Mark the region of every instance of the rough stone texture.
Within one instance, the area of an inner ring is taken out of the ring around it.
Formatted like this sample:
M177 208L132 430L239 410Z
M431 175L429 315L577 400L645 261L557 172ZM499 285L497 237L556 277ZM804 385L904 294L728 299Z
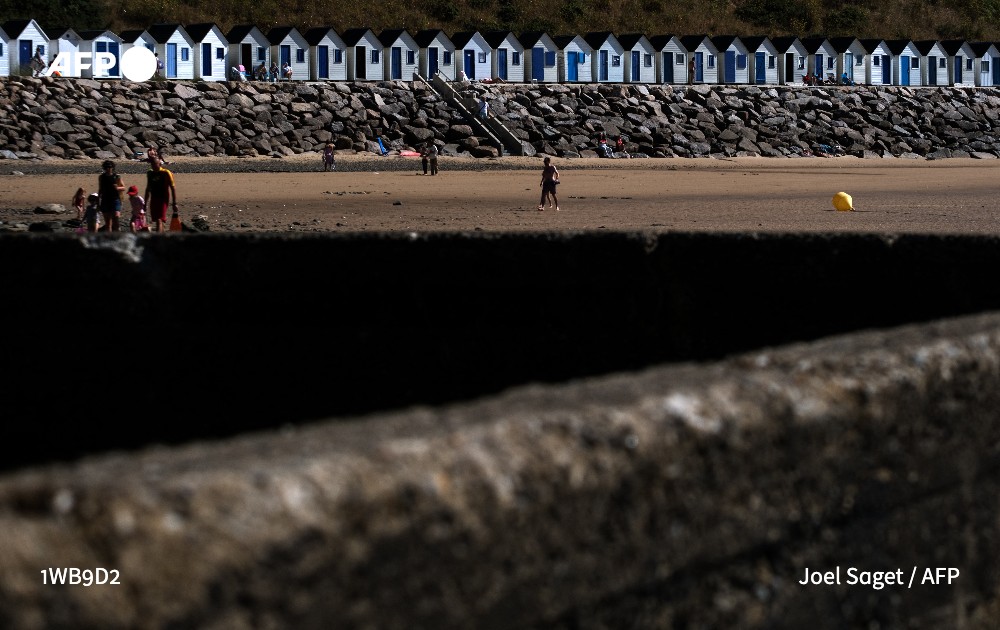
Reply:
M821 87L698 85L694 86L592 84L579 85L457 84L461 96L469 98L487 97L494 115L525 143L526 154L547 153L572 158L595 148L597 133L629 135L628 151L653 157L689 157L754 155L798 157L809 153L845 151L856 156L932 158L1000 156L1000 91L996 88ZM153 141L164 146L168 154L219 155L291 154L317 150L329 140L340 150L371 150L366 143L381 135L388 149L410 149L430 139L444 151L472 134L468 121L420 82L312 83L180 82L142 83L15 77L0 81L0 150L3 159L99 157L126 157ZM232 135L246 135L256 142L234 140Z
M756 352L714 364L670 366L560 386L527 387L475 403L415 410L205 444L96 458L78 464L8 473L0 482L0 626L13 629L112 628L662 628L689 627L791 628L900 627L994 628L998 604L1000 411L1000 314L992 314ZM805 568L831 570L861 570L919 572L913 587L799 586ZM39 571L53 566L120 570L120 586L43 586ZM926 568L958 568L957 582L920 585Z

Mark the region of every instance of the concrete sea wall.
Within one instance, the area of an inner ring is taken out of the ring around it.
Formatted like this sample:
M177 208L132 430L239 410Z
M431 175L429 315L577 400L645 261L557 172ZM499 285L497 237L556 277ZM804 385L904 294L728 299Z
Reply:
M932 236L663 234L247 236L205 234L108 238L0 234L0 262L18 272L1 275L4 390L0 525L0 625L6 628L679 628L992 627L1000 610L999 532L1000 436L1000 290L982 274L1000 264L997 238ZM79 569L119 584L51 584L52 569ZM912 586L849 584L850 570L898 574ZM800 585L806 571L839 572L839 585ZM112 326L112 339L94 332Z
M996 157L1000 152L1000 91L994 88L726 86L569 85L461 84L465 97L486 96L492 111L524 144L526 152L571 157L594 156L596 134L628 135L630 152L656 157L752 156L799 156L837 145L850 154L867 157ZM403 82L353 83L162 82L138 84L118 81L14 78L0 80L0 158L124 158L154 143L173 155L285 155L318 150L329 141L342 151L377 151L380 136L391 150L411 148L433 140L444 153L467 152L476 157L494 157L498 150L476 135L462 115L422 84Z

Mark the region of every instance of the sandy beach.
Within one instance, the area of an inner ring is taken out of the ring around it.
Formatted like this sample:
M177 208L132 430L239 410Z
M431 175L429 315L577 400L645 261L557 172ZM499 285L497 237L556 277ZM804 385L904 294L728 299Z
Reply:
M338 171L323 173L317 153L287 158L175 158L168 167L175 173L182 219L204 214L213 232L490 231L541 231L600 230L784 232L789 231L908 233L1000 233L1000 207L996 202L1000 170L1000 160L927 160L835 158L636 159L630 160L554 159L563 179L558 191L561 211L538 211L541 158L507 158L488 160L442 156L439 176L423 176L418 158L338 155ZM94 190L100 169L97 161L25 163L0 162L0 222L31 222L55 217L35 215L32 209L43 203L66 203L78 186ZM144 163L126 162L118 167L126 185L144 186ZM855 212L835 212L830 199L841 190L853 196Z

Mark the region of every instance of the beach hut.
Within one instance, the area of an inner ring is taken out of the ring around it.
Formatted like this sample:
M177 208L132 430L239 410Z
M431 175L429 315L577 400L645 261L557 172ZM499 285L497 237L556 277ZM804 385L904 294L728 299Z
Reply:
M807 64L808 52L798 37L775 37L770 40L779 54L778 71L778 84L802 84L807 70Z
M891 56L893 84L904 86L921 85L920 52L911 40L903 39L886 40L886 44L889 49Z
M48 54L49 38L34 19L17 19L7 21L0 26L9 39L9 50L5 52L9 58L9 75L32 75L31 61L36 52L40 52L43 59L50 61Z
M656 83L656 76L655 59L656 51L650 41L643 33L629 33L616 36L623 49L626 62L624 77L625 82L634 83Z
M867 53L865 65L865 77L864 82L869 85L892 85L892 55L885 40L879 39L861 39L859 41L865 49Z
M553 83L558 81L558 75L557 60L558 48L553 39L546 33L539 31L523 32L518 38L525 51L525 81Z
M141 46L152 52L155 52L155 41L151 35L145 30L134 29L130 30L122 31L119 36L122 42L122 53L134 46Z
M938 40L922 40L913 42L920 55L920 77L921 85L933 86L948 85L948 70L947 53Z
M561 35L552 38L559 50L557 57L557 71L558 81L562 83L593 83L591 58L593 50L584 38L578 35Z
M835 75L838 83L842 83L845 73L850 81L856 84L864 83L865 66L867 51L858 39L854 37L837 37L828 39L836 54Z
M85 78L121 78L120 62L123 51L123 40L116 34L107 30L86 30L79 33L80 41L80 52L91 53L90 66L82 70L78 76ZM93 56L96 53L111 53L114 58L114 65L110 68L95 69L95 60Z
M411 35L404 29L385 29L377 36L382 47L385 60L383 64L383 79L388 80L402 80L411 81L418 68L418 58L419 46Z
M442 29L425 29L415 33L414 38L419 48L419 73L430 80L436 73L440 73L444 79L451 81L455 80L454 63L455 46Z
M524 83L524 48L512 31L489 31L482 34L492 50L492 76L496 81Z
M303 35L309 47L311 80L330 80L345 81L347 77L345 58L345 44L341 38L331 26L309 28Z
M277 62L279 70L279 80L285 80L281 70L287 62L292 68L291 80L306 81L310 79L310 66L308 52L309 46L302 34L298 29L292 26L279 26L270 29L266 34L271 50L271 59Z
M749 67L748 50L739 37L732 36L717 36L711 38L713 44L718 51L719 58L721 82L728 84L744 84L749 83Z
M831 79L835 79L837 53L828 39L821 37L803 38L801 41L808 54L807 70L822 81Z
M611 32L603 31L599 32L589 32L583 37L593 50L591 57L593 80L597 82L607 82L620 83L624 81L624 49L619 41Z
M349 81L381 80L383 76L382 44L369 28L350 28L341 33L341 38L346 46L347 66L347 76Z
M0 29L0 77L8 77L10 74L10 60L11 40L1 26Z
M48 55L46 62L51 64L59 53L67 53L72 54L80 52L80 35L71 28L65 27L56 28L50 27L45 29L46 35L50 38L48 42ZM68 72L61 72L62 76L79 77L81 72L76 63L75 57L71 57L71 61L67 65L70 67Z
M270 69L271 62L270 51L270 43L263 32L253 25L249 24L243 24L232 27L226 34L226 39L229 43L229 58L234 65L243 65L249 77L254 77L256 69L263 63L266 68Z
M686 53L677 35L656 35L649 39L656 54L656 83L681 84L686 83Z
M194 78L198 80L211 81L222 81L234 78L228 65L228 42L223 33L215 23L198 23L186 25L185 29L193 41L194 71ZM234 65L238 66L239 62L234 61ZM252 69L244 67L248 71Z
M193 41L180 24L155 24L146 29L155 41L155 54L164 62L164 77L170 79L194 79L194 61L192 53Z
M947 53L949 58L949 84L957 86L967 86L971 87L975 85L974 59L976 55L969 43L965 40L945 40L940 42Z
M456 65L460 64L457 74L461 79L463 71L465 78L473 81L486 78L491 78L492 58L492 50L489 44L478 31L465 31L452 34L451 41L455 46L458 57Z
M769 38L764 36L750 36L740 38L748 52L749 66L748 71L749 83L760 85L768 84L774 85L779 83L779 76L778 61L779 55L777 49Z
M974 55L975 82L977 86L993 86L1000 85L1000 52L996 46L989 42L970 42L969 45L972 50Z
M718 52L708 35L689 35L679 38L684 49L689 64L693 61L694 83L718 84L719 80L718 67L717 61Z

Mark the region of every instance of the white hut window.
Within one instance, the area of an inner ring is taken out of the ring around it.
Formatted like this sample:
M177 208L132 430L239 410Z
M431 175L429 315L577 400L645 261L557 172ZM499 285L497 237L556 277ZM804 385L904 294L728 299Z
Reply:
M916 69L920 67L919 60L920 62L920 57L911 57L911 67L912 69Z
M415 63L415 52L411 50L408 50L406 54L406 64L409 65L414 65Z
M827 60L827 69L834 69L835 65L835 59L833 56L829 56Z
M582 52L580 52L578 56L578 65L584 65L586 62L586 53Z
M618 55L613 55L611 61L612 68L613 67L620 67L621 65L621 57Z
M971 57L966 59L966 70L972 71L973 67L973 60Z
M709 54L708 57L708 67L710 68L714 68L715 66L715 55Z
M873 61L873 65L876 66L880 66L881 56L879 55L874 55L872 59Z
M861 55L855 57L855 60L854 65L859 67L863 65L864 61L864 57Z
M185 47L181 49L181 60L184 61L188 61L189 59L189 49Z
M305 51L302 49L297 49L296 52L296 63L304 63L305 61Z
M776 57L772 55L768 55L768 68L771 69L775 69L776 67Z
M218 47L220 48L216 48L216 59L221 60L225 58L225 52L224 48Z
M675 64L678 65L684 65L685 63L685 55L678 52L675 56Z
M797 65L798 69L805 69L805 59L803 56L799 56L798 59L798 63Z
M981 63L981 72L986 73L990 72L990 66L989 61L985 60L984 59Z
M263 47L258 47L257 50L257 60L260 61L266 61L266 49Z
M452 55L451 51L443 51L442 58L442 63L445 65L450 65L452 62Z
M516 52L512 52L511 58L511 62L513 66L521 66L521 56L520 52Z
M546 51L544 54L544 63L545 67L556 67L556 51Z
M379 63L380 59L380 51L376 49L372 49L370 57L370 63L375 64Z
M0 42L0 57L3 57L4 53L4 47L2 42Z
M343 51L340 49L334 49L333 54L333 64L339 64L343 63Z
M938 67L942 69L946 68L947 66L946 58L943 57L939 59L939 63Z
M738 54L736 59L736 63L737 69L743 70L747 68L747 55Z
M644 66L647 67L652 67L653 65L653 58L651 54L645 54L644 57Z
M479 53L478 54L478 63L485 63L486 61L486 54L485 52L481 52Z

